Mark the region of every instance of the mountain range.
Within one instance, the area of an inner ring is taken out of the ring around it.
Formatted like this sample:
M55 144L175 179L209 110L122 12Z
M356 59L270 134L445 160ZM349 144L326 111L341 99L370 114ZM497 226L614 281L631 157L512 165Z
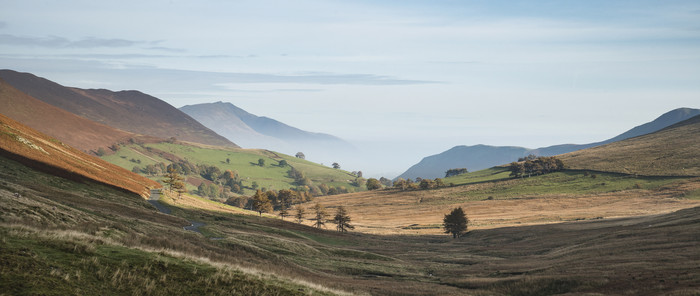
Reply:
M116 92L103 89L84 89L67 87L29 73L22 73L10 70L0 70L0 78L13 87L27 95L21 98L11 97L13 104L25 104L27 96L32 97L41 101L89 120L137 135L144 135L166 139L174 137L179 140L219 146L238 147L237 145L204 126L178 109L155 97L136 91L120 91ZM82 128L78 129L65 129L63 133L74 132L83 133ZM48 134L63 140L62 135ZM48 117L52 114L42 113L40 117ZM109 132L107 137L116 137ZM2 113L7 112L3 107ZM48 132L39 128L40 131Z
M696 116L700 114L700 109L680 108L668 112L648 123L633 128L615 137L604 141L586 144L571 144L557 145L533 149L511 146L491 146L485 145L463 146L456 146L441 153L423 158L420 162L412 166L396 178L413 179L418 177L431 179L444 177L447 170L454 168L466 168L471 171L475 171L515 161L519 158L532 154L540 156L552 156L603 145L655 132Z
M319 159L354 149L351 144L337 137L328 134L309 132L288 125L268 117L254 115L230 103L219 102L183 106L179 109L212 130L245 148L262 148L269 149L292 155L301 152L313 159Z

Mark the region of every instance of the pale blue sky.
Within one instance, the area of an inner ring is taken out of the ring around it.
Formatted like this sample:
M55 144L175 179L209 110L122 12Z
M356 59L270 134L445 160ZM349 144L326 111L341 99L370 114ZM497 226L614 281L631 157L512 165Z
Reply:
M252 113L273 118L302 129L333 134L356 144L371 161L361 162L345 158L345 168L390 176L401 172L425 156L446 150L454 146L480 144L525 146L531 148L564 143L585 143L607 139L678 107L700 108L700 1L259 1L0 1L0 67L29 72L69 86L85 88L137 89L160 98L175 106L218 101L230 102ZM339 160L316 160L327 164Z

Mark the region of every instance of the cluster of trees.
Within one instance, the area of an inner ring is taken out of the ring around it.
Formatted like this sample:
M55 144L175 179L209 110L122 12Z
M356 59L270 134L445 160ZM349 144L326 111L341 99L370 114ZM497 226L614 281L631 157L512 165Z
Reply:
M430 189L446 187L445 183L441 178L437 178L433 180L429 179L425 179L417 178L415 182L410 179L400 178L393 182L393 187L400 190L404 191L409 190L415 190L424 189L422 190Z
M445 178L452 177L450 176L455 176L463 174L468 173L468 170L465 168L452 168L454 169L450 169L445 172Z
M311 179L307 177L305 173L293 167L292 166L288 172L288 176L296 181L293 182L297 185L296 191L309 192L312 196L316 196L333 195L352 192L351 190L344 186L339 186L335 187L322 183L320 185L316 185ZM358 183L357 178L355 183Z
M509 166L510 176L515 177L523 177L526 175L529 177L533 175L540 175L562 170L564 169L564 163L559 159L553 156L551 157L538 157L531 155L525 158L521 158L518 162L512 162Z

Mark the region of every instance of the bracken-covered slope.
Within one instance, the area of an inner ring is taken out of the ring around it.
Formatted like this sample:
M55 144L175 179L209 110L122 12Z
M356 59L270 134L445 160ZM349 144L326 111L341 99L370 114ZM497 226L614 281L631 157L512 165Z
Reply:
M86 154L57 140L43 134L1 114L0 115L0 155L19 162L35 169L76 181L94 181L147 197L151 188L161 187L157 182L153 181L95 157Z
M569 153L560 156L568 168L593 170L653 176L700 176L700 116L696 116L690 119L676 124L657 132L601 146Z
M113 144L126 141L131 138L140 139L144 137L89 120L34 98L18 90L0 79L0 113L34 129L58 139L71 146L84 151L96 151L100 148L106 148Z
M135 133L163 138L175 137L180 140L212 145L238 147L233 143L217 134L178 109L155 97L136 91L121 91L115 92L103 89L89 89L69 88L43 78L27 73L22 73L10 70L0 70L0 77L9 84L23 92L37 99L82 117L116 128Z

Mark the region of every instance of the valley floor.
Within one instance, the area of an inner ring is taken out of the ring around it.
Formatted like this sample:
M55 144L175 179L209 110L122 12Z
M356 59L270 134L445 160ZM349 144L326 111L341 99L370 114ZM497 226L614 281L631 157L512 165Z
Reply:
M27 294L62 295L68 294L141 295L191 294L210 295L328 295L332 294L383 295L611 295L697 295L700 291L700 210L695 200L680 198L678 192L695 192L696 180L677 180L643 189L578 196L532 196L515 199L495 194L493 199L470 201L474 196L457 187L424 192L372 192L374 199L361 194L327 197L318 200L331 207L332 197L343 203L368 203L360 210L348 207L356 225L372 230L369 219L373 207L385 207L383 227L406 228L394 216L415 217L433 212L439 221L412 222L420 226L438 223L443 214L439 209L452 207L445 199L463 200L476 226L460 240L438 233L438 228L426 229L434 234L408 235L410 228L398 234L342 233L317 229L295 223L252 215L192 198L161 198L172 211L170 215L162 214L143 199L95 184L77 183L35 172L11 161L0 159L0 294L22 295ZM548 217L581 217L589 220L514 227L502 226L539 222L525 219L531 216L517 211L535 210L539 203L542 212L554 209L566 209ZM610 213L642 216L621 218L582 216L584 208L604 209L605 200L610 200ZM488 215L478 211L516 215L508 221L486 223ZM184 230L187 220L204 222L199 233ZM416 207L421 204L429 210L418 211ZM513 205L518 201L528 205L520 207ZM632 206L623 212L625 202Z

